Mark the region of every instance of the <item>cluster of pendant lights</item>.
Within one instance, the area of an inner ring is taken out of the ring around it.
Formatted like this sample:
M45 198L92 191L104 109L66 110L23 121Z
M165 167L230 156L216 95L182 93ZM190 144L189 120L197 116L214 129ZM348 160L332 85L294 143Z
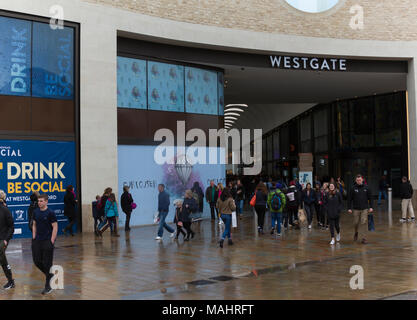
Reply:
M236 119L237 121L239 116L244 112L243 108L247 108L249 106L245 104L229 104L225 106L224 115L224 121L225 129L228 130L230 129L234 126Z

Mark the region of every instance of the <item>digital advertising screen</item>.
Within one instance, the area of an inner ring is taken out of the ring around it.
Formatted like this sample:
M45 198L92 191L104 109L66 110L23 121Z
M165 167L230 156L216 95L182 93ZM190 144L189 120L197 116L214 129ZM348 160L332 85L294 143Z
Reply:
M186 112L211 115L218 115L218 97L217 72L197 68L185 67L185 84L186 92L185 90L186 100Z
M122 57L117 57L117 106L124 108L147 109L147 87L146 78L147 76L146 61L137 59Z

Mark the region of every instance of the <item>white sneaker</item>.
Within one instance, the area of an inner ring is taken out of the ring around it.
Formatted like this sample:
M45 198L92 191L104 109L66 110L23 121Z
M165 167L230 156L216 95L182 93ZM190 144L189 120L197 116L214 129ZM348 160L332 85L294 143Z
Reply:
M330 245L334 245L335 244L335 240L333 237L330 243Z
M157 236L155 239L156 240L162 240L162 237Z
M402 224L403 223L407 222L407 220L402 218L399 220Z
M223 225L224 223L221 219L219 222L219 225Z
M312 225L310 225L309 224L308 229L311 229L312 227Z
M336 241L339 242L341 238L340 234L339 232L336 236Z
M170 233L170 237L173 238L174 238L176 234L175 230L173 233Z

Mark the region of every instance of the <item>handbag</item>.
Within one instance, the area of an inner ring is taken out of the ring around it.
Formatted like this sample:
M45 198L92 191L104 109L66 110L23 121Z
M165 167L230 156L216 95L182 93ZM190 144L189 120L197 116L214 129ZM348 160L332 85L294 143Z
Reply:
M183 226L183 222L182 221L178 221L177 224L178 226L182 227Z
M135 204L134 201L131 205L132 209L133 210L137 208L136 202Z
M159 222L160 220L159 216L159 212L156 212L154 215L154 221L153 219L154 224L160 223Z
M232 214L232 226L233 228L237 228L237 218L236 211L233 211Z
M250 201L250 204L253 208L255 206L256 202L256 194L255 194Z

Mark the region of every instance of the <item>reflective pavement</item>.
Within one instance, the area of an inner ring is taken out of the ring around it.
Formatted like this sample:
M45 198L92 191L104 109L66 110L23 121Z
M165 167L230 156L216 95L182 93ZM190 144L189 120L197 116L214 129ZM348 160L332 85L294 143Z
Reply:
M375 213L376 231L368 235L369 244L365 245L353 242L353 216L342 213L342 241L333 247L329 245L330 238L329 231L319 230L314 225L312 230L287 230L281 238L269 235L270 217L268 213L265 225L265 234L258 237L253 213L247 212L239 223L238 229L233 232L234 246L224 245L223 249L218 248L219 225L208 220L194 223L193 227L197 236L188 243L181 239L176 243L165 232L163 242L155 241L157 226L135 228L128 234L121 230L121 238L112 238L108 231L101 239L89 234L58 238L53 263L64 268L64 290L55 290L48 296L40 295L45 280L32 262L30 240L12 240L7 253L16 281L16 288L9 291L0 290L0 299L194 299L406 299L417 299L417 224L399 222L400 214L397 209L390 218L383 205ZM352 275L349 268L354 265L362 266L364 271L364 290L352 290L349 285ZM1 284L7 282L1 273Z

